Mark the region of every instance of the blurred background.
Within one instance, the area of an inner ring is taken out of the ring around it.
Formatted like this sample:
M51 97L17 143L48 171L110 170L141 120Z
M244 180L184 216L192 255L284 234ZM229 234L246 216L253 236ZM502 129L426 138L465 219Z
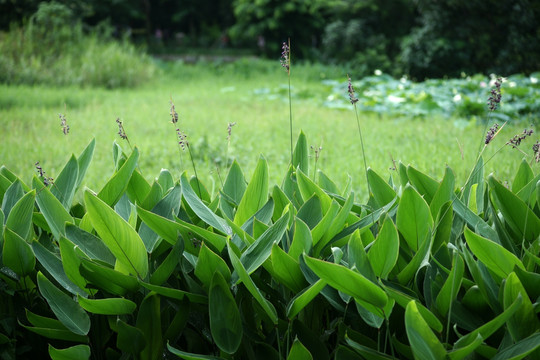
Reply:
M359 76L370 74L377 69L394 76L408 75L413 80L438 77L458 77L464 74L502 74L529 73L540 69L540 1L536 0L324 0L104 0L75 1L71 0L44 1L36 0L0 0L0 30L5 34L18 28L30 25L41 28L48 36L70 38L69 30L80 28L83 33L98 32L102 35L129 41L145 48L149 53L166 57L182 56L185 61L195 61L197 56L253 56L275 58L279 56L281 43L291 37L294 58L345 66Z

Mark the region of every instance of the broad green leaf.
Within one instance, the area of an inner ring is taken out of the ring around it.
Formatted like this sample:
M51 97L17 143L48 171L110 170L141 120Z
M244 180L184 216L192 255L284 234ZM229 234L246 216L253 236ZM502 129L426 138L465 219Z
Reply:
M277 324L278 320L277 312L272 303L267 300L262 294L253 281L237 256L232 249L230 240L227 240L228 244L227 248L230 260L235 270L239 277L240 281L244 283L244 285L263 309L268 316L274 324Z
M105 315L125 315L133 313L137 306L137 304L130 300L123 298L116 298L94 299L86 299L82 297L78 296L78 302L81 307L87 311L91 313Z
M298 262L284 251L275 243L273 245L270 259L274 277L280 282L296 293L302 290L307 285L300 269Z
M307 140L305 134L301 131L297 140L294 150L293 154L292 165L296 168L301 170L304 174L309 174L309 158Z
M269 228L252 244L246 250L241 257L241 261L248 274L250 274L258 268L267 260L271 253L272 245L281 240L286 230L288 222L288 213L285 213L278 221Z
M66 341L70 341L80 343L88 343L88 338L85 336L76 334L69 330L65 329L48 328L38 327L33 327L27 326L19 322L19 325L32 332L46 338L59 340Z
M182 227L188 232L194 233L199 236L206 242L207 242L220 252L222 251L226 244L227 237L213 232L197 226L183 221L177 218L176 220L178 224Z
M87 335L90 329L90 319L85 311L69 296L57 288L39 271L36 279L41 293L58 319L71 331L79 335Z
M375 360L388 360L393 358L385 354L378 351L367 346L362 345L359 343L353 340L346 333L345 340L349 346L353 348L356 352L362 355L362 359Z
M139 288L139 284L136 278L128 275L123 274L111 268L106 267L85 259L81 259L81 265L79 269L81 275L91 283L97 287L113 294L122 296L129 292L136 292Z
M4 234L3 250L2 255L3 264L12 270L20 276L23 277L30 274L34 269L36 263L36 259L30 245L21 237L16 233L7 228L6 227Z
M463 347L459 348L453 350L448 352L448 355L451 360L459 360L463 359L473 352L474 350L482 344L483 340L482 336L478 333L475 339L470 343Z
M35 190L32 190L19 199L12 208L7 217L6 222L6 228L11 229L14 233L18 234L21 238L26 240L29 239L31 230L34 205L35 198L36 194Z
M463 279L464 267L464 262L460 255L456 252L454 252L454 256L452 269L445 282L436 299L436 304L437 308L441 314L446 315L448 312L451 304L457 297Z
M95 137L81 153L77 159L78 167L78 176L75 189L79 188L83 180L92 159L95 147Z
M504 286L503 299L503 304L506 310L520 295L523 301L521 305L518 309L507 322L508 329L513 338L516 342L523 339L532 334L540 330L540 322L534 310L533 305L519 279L516 274L513 272L508 275Z
M157 360L162 358L163 344L162 340L161 323L160 298L156 293L151 293L146 296L140 304L136 322L136 327L141 330L145 337L147 346L141 351L141 359Z
M34 253L37 259L41 265L63 288L67 290L74 295L78 294L82 296L87 296L86 292L80 288L69 279L64 271L61 259L44 247L41 243L34 241L31 245Z
M435 254L439 248L450 241L450 237L451 235L454 218L454 213L452 210L452 202L448 201L442 205L436 217L435 226L435 232L433 242L432 250Z
M427 261L430 255L431 251L431 247L433 243L432 238L428 235L428 239L425 240L412 259L408 263L401 271L397 276L397 278L400 284L406 284L412 279L419 269L428 264Z
M367 254L370 263L375 275L384 279L387 279L388 275L395 265L397 261L399 253L399 238L397 230L393 222L390 217L386 217L374 243Z
M313 194L313 196L304 202L304 203L299 209L297 213L297 218L303 221L309 228L309 229L313 229L323 219L323 215L322 211L321 202L317 194Z
M446 358L446 351L444 347L430 328L422 316L419 312L415 301L411 301L407 306L405 312L405 325L406 331L411 347L416 359L430 359L437 360Z
M520 165L512 183L512 193L516 194L535 177L533 171L528 163L525 159L522 159Z
M493 360L517 360L521 359L525 357L540 347L540 332L537 332L527 337L512 345L499 351L496 356L491 359Z
M139 206L146 210L150 210L162 199L164 192L160 184L156 181L154 181L150 189L150 190L143 201Z
M170 188L174 187L174 180L172 175L169 170L165 169L161 169L160 173L157 180L164 192L165 194Z
M230 227L225 220L217 215L205 205L199 197L195 193L189 183L187 179L185 171L181 176L180 180L182 188L182 193L184 198L190 207L195 213L199 218L209 225L225 234L230 235L232 234Z
M297 183L303 200L306 201L316 194L320 200L322 209L322 214L325 215L330 207L332 202L332 200L329 195L328 195L305 174L301 170L297 170L296 173L297 179Z
M418 310L424 319L432 329L438 333L442 332L443 328L443 325L435 315L423 305L419 302L415 302ZM386 291L389 297L395 300L401 307L405 309L407 307L408 303L414 300L417 301L415 298L389 286L382 285Z
M422 196L428 204L430 204L434 195L437 191L439 187L439 183L435 180L429 176L421 172L413 167L409 165L407 168L407 174L409 181L414 187L418 193L422 195Z
M147 343L143 332L138 328L130 325L126 323L119 318L118 317L116 323L118 334L116 344L119 349L126 353L137 355L146 347Z
M102 240L116 258L129 272L142 278L145 278L148 272L148 263L146 249L141 239L135 230L119 215L104 202L97 197L86 191L84 195L87 211L94 227Z
M222 190L226 195L234 201L237 206L239 204L247 187L244 175L238 163L234 160L230 168Z
M151 186L136 168L133 172L127 187L126 192L131 202L139 205L143 204L144 201L150 192Z
M175 214L177 214L180 208L181 202L181 187L177 185L162 199L152 208L152 212L163 217L173 220ZM160 236L153 231L144 222L140 227L138 232L145 245L146 249L150 254L154 250Z
M182 300L186 297L188 298L190 302L194 303L203 304L207 304L208 300L206 296L201 295L188 292L180 290L167 287L159 286L147 283L140 281L140 284L147 289L152 291L160 295L173 299Z
M219 271L216 271L212 278L209 290L209 314L210 328L213 339L218 347L223 351L229 354L235 353L241 344L243 334L242 319L234 298L230 291L228 284Z
M433 220L427 203L414 188L410 186L406 186L398 206L396 224L399 231L403 236L409 247L416 252L427 239L433 226Z
M317 174L317 183L321 188L330 193L335 194L339 194L340 192L339 188L337 186L325 173L318 169ZM344 194L349 192L347 190Z
M81 261L81 256L85 253L78 255L75 249L75 245L67 239L63 237L61 237L59 244L62 263L63 268L65 273L69 280L70 280L81 289L85 291L90 294L95 292L91 292L86 288L87 284L87 280L80 274L79 269Z
M0 204L2 204L4 200L5 194L8 189L12 184L12 182L5 177L0 173ZM1 209L3 210L3 205Z
M454 212L462 218L472 228L480 235L495 240L493 241L498 241L498 235L496 231L480 217L476 214L471 211L463 202L463 201L456 196L453 196L452 203Z
M79 247L89 258L99 260L107 263L114 266L115 259L114 256L103 242L99 238L92 234L83 230L80 228L72 224L66 224L65 228L66 238Z
M97 196L100 199L109 206L114 206L124 194L128 186L131 176L137 165L139 154L137 147L135 147L131 154L124 164L115 173L100 191Z
M191 187L196 193L203 202L207 203L211 203L211 199L210 195L208 191L202 182L194 176L192 176L189 180L190 185ZM216 209L209 206L211 210L215 211Z
M251 179L238 206L234 219L234 223L240 226L243 224L267 202L268 198L268 165L266 160L262 157L260 157Z
M288 254L295 260L298 261L298 259L304 252L309 253L312 245L312 241L311 232L308 226L299 218L295 218L295 222L293 240L290 246Z
M513 303L505 308L503 312L491 320L480 327L472 331L468 334L458 339L454 345L454 349L463 348L467 346L467 345L476 341L477 336L480 335L484 341L486 340L493 334L510 319L515 312L520 308L523 302L522 298L520 295Z
M299 293L292 299L287 307L287 316L290 320L294 317L314 299L323 289L327 284L327 283L320 279Z
M349 239L347 246L348 254L348 268L354 269L367 279L376 284L376 277L367 255L363 242L362 237L358 229ZM340 260L336 258L334 253L334 263L339 264ZM371 236L371 231L365 231L365 233L369 233Z
M188 360L222 360L224 359L219 357L208 355L202 355L191 353L185 352L177 349L173 347L168 343L167 344L167 349L173 354L183 359Z
M292 346L287 358L289 360L311 360L314 358L313 357L306 347L297 339L299 338L295 338L295 339Z
M57 349L53 347L53 346L49 344L48 351L50 356L52 360L80 360L89 359L91 354L89 345L77 345L67 348L61 349Z
M304 255L305 262L314 273L328 284L336 289L361 301L364 301L376 307L382 308L387 304L388 298L385 292L379 287L358 273L341 265L335 264L309 257Z
M443 179L440 184L430 204L430 209L432 218L436 218L442 206L446 203L451 200L454 193L455 176L452 170L447 165Z
M167 281L168 278L173 274L182 258L183 248L183 242L178 241L172 248L167 256L150 276L150 283L156 285L160 285Z
M513 254L498 244L490 240L476 234L467 228L466 227L464 232L466 241L473 254L495 274L502 278L506 278L513 270L514 266L517 266L524 270L526 270L519 259Z
M505 221L519 236L520 242L522 237L529 241L537 239L540 234L540 220L536 215L520 198L505 187L500 183L491 175L488 178L488 183L491 189L491 193L494 201L503 216Z
M213 252L203 243L200 250L199 255L195 269L195 274L207 288L209 288L213 277L214 273L219 272L224 278L228 283L231 278L231 273L225 261L219 256Z
M60 202L50 191L48 188L44 187L42 183L34 175L33 182L33 187L37 190L36 200L41 212L50 228L53 235L57 241L61 236L65 236L65 232L64 228L66 222L74 223L73 219Z
M59 200L67 211L69 211L71 207L77 184L79 167L77 160L73 154L70 159L66 164L60 173L54 181L54 184L51 189L52 194Z
M352 191L332 222L330 226L323 235L322 239L317 242L317 247L322 249L327 243L347 225L347 221L349 217L354 201L355 196ZM315 228L312 233L316 233Z
M318 256L318 252L322 251L323 244L319 245L319 243L324 235L329 229L333 222L336 218L339 212L340 207L336 200L332 200L331 205L327 210L323 218L311 231L313 243L316 250L315 254Z
M368 167L367 174L368 180L370 185L372 194L379 207L381 207L389 203L396 197L396 193L392 187L372 169Z
M293 206L287 195L282 191L276 184L273 188L271 198L274 202L274 212L271 219L275 222L280 218L284 211L287 206L292 208Z
M5 216L6 221L9 216L10 211L13 207L24 195L23 189L20 180L17 179L11 183L7 188L5 192L4 196L2 200L2 209Z
M34 326L40 328L46 328L64 330L69 331L59 320L38 315L33 313L27 309L25 309L26 315L29 322Z

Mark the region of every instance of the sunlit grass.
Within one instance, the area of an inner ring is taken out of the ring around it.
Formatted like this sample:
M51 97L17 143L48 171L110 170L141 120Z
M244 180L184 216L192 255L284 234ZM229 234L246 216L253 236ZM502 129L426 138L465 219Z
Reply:
M219 170L224 177L225 154L237 159L249 180L259 154L264 154L269 163L271 183L280 184L290 161L289 110L286 96L270 98L259 95L256 89L267 88L274 89L286 84L287 78L276 60L275 68L254 61L225 66L202 65L165 68L162 76L139 88L118 90L17 86L0 86L0 162L28 181L35 172L34 163L39 160L46 173L55 178L72 153L78 154L94 136L97 142L94 158L86 177L86 185L98 191L110 176L112 143L116 140L128 152L129 145L117 136L116 118L120 118L132 144L141 150L140 170L149 181L158 175L161 168L167 168L177 176L184 170L193 175L187 152L182 163L178 156L177 139L170 122L170 98L174 100L179 116L179 126L187 135L193 150L198 172L210 191L219 181L215 161L223 165ZM439 118L411 118L359 113L363 132L368 165L385 178L396 175L392 160L412 165L438 179L442 177L446 164L456 172L458 184L463 184L472 166L484 127L470 122ZM323 146L317 166L336 182L339 188L343 188L351 176L353 190L363 198L367 193L362 158L353 110L339 110L322 107L320 102L307 97L293 99L294 122L293 137L297 137L301 129L306 133L310 145ZM315 66L307 67L297 66L291 82L299 93L323 91L322 78L336 75ZM486 165L486 173L493 172L502 180L510 180L524 155L508 146ZM527 124L508 124L485 152L485 159ZM64 114L70 127L69 135L63 136L58 113ZM227 125L236 121L227 149ZM530 142L521 145L530 154ZM313 153L311 167L316 161Z

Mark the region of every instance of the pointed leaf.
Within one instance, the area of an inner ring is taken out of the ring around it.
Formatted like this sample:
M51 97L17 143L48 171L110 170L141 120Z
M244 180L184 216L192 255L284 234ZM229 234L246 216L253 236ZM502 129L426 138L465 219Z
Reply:
M80 306L87 311L91 313L105 315L125 315L133 313L137 306L137 304L130 300L122 298L89 299L78 296L78 301Z
M300 169L303 173L308 174L309 172L309 158L307 140L305 134L301 131L296 143L293 154L293 160L292 165L296 168Z
M130 325L118 318L116 323L118 331L117 342L116 342L118 349L128 353L137 355L146 347L147 343L143 332L138 328Z
M290 351L287 358L289 360L311 360L314 358L313 357L306 347L296 338L294 341Z
M268 165L266 160L262 157L260 157L251 179L238 206L236 214L235 213L234 223L241 226L267 202L268 198Z
M18 275L22 277L30 274L34 269L36 263L36 259L30 245L16 233L7 228L6 227L4 234L3 250L2 255L3 264L12 270Z
M525 357L540 347L540 333L537 332L504 349L499 351L497 354L492 360L517 360L521 359Z
M238 205L240 202L247 187L243 172L237 162L234 160L229 170L227 177L223 186L223 192L228 196Z
M90 320L86 312L70 297L57 288L39 271L36 279L41 293L58 319L70 330L76 334L81 335L87 335L90 329Z
M372 268L376 276L387 279L388 275L394 267L397 261L399 253L399 238L397 230L393 222L390 217L386 217L374 243L369 250L367 255Z
M381 207L389 203L396 197L396 193L392 187L372 169L368 167L368 171L367 173L368 179L374 199L378 203L379 207Z
M418 311L415 301L411 301L406 307L405 316L405 323L407 335L416 359L431 359L436 360L446 358L446 351L442 345Z
M209 290L209 311L210 327L213 339L218 347L223 351L229 354L235 353L239 347L242 340L243 331L242 326L242 319L234 298L230 291L229 286L219 271L216 271L212 278Z
M135 147L130 156L121 167L110 179L100 191L97 196L100 199L109 206L114 206L124 194L128 186L131 176L137 165L139 154L137 147Z
M94 227L100 236L102 240L120 263L131 273L145 279L148 272L148 263L146 249L141 239L133 228L102 200L86 191L84 196L88 214Z
M54 237L58 240L61 235L65 237L65 232L64 228L66 222L74 223L73 219L56 197L34 176L33 181L33 187L37 190L36 201L46 221L49 226Z
M50 343L48 348L49 354L52 360L80 360L89 359L91 354L89 345L76 345L68 348L62 349L57 349L53 347Z
M296 293L302 290L307 285L300 269L299 263L290 256L277 245L274 243L272 247L271 258L271 263L274 277L280 282Z
M203 243L200 250L198 259L197 264L195 268L195 274L204 285L209 288L214 274L215 272L219 272L224 278L227 282L231 280L231 273L226 263L223 259L213 252Z
M66 238L79 247L89 258L99 260L107 263L114 266L115 257L106 246L99 238L92 234L83 230L80 228L72 224L66 224L65 230L66 234Z
M185 352L177 349L173 347L168 343L167 344L167 349L173 354L183 359L188 360L223 360L223 358L213 356L209 355L202 355L191 353Z
M78 171L78 175L76 184L75 189L79 188L83 180L92 159L95 147L95 138L91 140L91 141L79 156L77 159L78 167L79 165Z
M78 175L79 167L77 160L73 154L70 159L66 164L60 173L54 181L54 185L51 189L52 194L59 200L68 212L71 207L76 188L78 179Z
M419 247L424 243L429 235L430 231L433 226L433 220L427 203L413 187L409 186L405 186L402 197L398 206L396 223L399 231L403 236L410 248L414 251L418 251Z
M32 190L19 199L15 205L12 208L6 220L6 228L11 229L15 233L19 235L23 239L28 239L29 237L32 224L32 218L36 193L35 190Z
M451 303L456 299L463 279L464 267L464 262L460 255L455 251L453 265L449 275L445 282L436 299L436 305L440 313L441 314L445 315L448 313Z
M135 326L140 329L145 336L147 346L141 351L141 359L160 359L162 356L162 349L163 345L162 340L160 302L160 298L156 293L151 293L145 297L140 305Z
M294 318L297 314L311 302L323 289L327 284L321 278L314 283L310 286L299 293L292 299L287 307L287 317L290 319Z

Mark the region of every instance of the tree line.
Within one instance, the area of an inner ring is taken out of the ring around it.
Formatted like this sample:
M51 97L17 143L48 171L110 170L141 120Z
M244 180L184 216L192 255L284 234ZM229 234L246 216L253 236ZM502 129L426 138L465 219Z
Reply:
M7 31L13 26L25 26L43 5L61 5L69 10L71 18L59 20L67 22L79 21L90 29L106 21L116 36L129 35L132 39L147 43L152 50L157 42L172 51L183 47L249 49L260 55L274 58L279 55L282 42L291 38L294 57L303 59L343 65L359 74L370 74L375 68L394 75L406 74L416 79L478 73L496 73L506 75L514 73L528 73L540 70L540 0L449 0L443 1L421 0L228 0L91 0L87 1L67 0L44 1L36 0L0 0L0 30ZM49 11L47 16L56 17L56 11Z

